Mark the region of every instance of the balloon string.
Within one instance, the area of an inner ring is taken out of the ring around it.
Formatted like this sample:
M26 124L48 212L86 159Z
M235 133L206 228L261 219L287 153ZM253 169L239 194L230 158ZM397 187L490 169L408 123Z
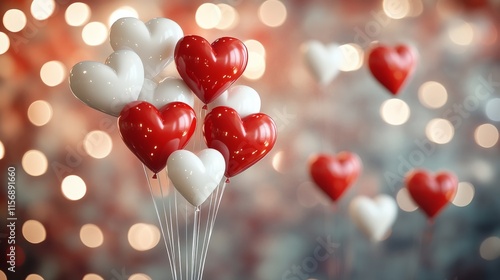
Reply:
M208 231L208 227L210 222L211 214L213 210L213 202L215 196L213 192L210 196L209 209L205 226L205 230L203 240L201 251L202 253L201 257L203 260L203 252L205 251L205 247L208 246L207 241ZM201 279L202 275L202 271L200 266L200 270L198 272L196 279ZM218 187L216 191L217 193L218 191Z
M144 172L146 177L151 196L155 210L158 220L162 236L167 254L168 259L171 269L173 266L172 260L167 241L165 234L165 231L159 211L159 208L157 204L155 199L154 194L147 170L145 165L143 165ZM173 271L172 270L172 276L175 276L173 275Z
M195 265L197 260L197 236L198 236L197 232L199 231L198 226L200 218L200 210L199 206L195 206L194 209L193 229L192 240L192 254L191 265L192 275L191 280L194 280Z
M202 252L202 257L201 272L203 272L206 261L206 257L208 252L208 246L212 235L213 229L215 222L220 206L221 202L227 183L227 178L222 178L222 182L221 180L222 185L223 186L219 185L216 197L215 199L216 203L215 208L213 212L212 218L210 220L210 224L209 233L207 241L207 245L204 252ZM201 280L202 275L200 275L198 279ZM220 193L219 191L220 188Z
M188 235L188 203L185 203L185 219L186 217L185 224L185 240L186 244L185 249L185 265L186 275L186 279L190 279L189 276L189 271L190 273L189 266L188 257L189 253L189 249L187 245Z
M175 189L174 192L174 197L175 217L176 223L177 243L177 249L178 253L179 265L180 279L185 279L181 276L183 276L182 269L182 261L180 245L179 223L178 218L178 202L177 197L178 193Z
M157 180L159 185L160 193L162 198L163 212L165 219L166 230L168 239L168 242L170 246L169 248L169 252L172 256L172 270L174 277L175 280L178 279L177 275L177 271L174 246L173 235L172 214L171 203L168 203L169 210L170 214L170 220L168 217L165 201L167 197L163 191L163 187L162 185L160 175ZM166 169L165 172L166 174Z
M418 260L416 266L414 275L414 279L418 279L418 273L419 269L422 265L426 265L432 261L426 256L430 255L428 251L429 251L432 240L433 231L434 225L434 221L430 220L427 223L425 228L420 237L419 248L417 252L417 258Z

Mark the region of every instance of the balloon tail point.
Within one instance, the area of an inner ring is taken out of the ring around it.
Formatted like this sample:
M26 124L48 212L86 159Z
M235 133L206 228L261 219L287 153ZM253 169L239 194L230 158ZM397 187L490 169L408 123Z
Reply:
M202 108L203 110L207 110L208 108L207 104L205 104Z
M155 179L157 179L157 173L153 174L152 178Z

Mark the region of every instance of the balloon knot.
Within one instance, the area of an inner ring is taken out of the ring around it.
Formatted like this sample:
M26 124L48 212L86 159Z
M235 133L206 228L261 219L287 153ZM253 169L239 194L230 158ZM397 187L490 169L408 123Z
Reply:
M230 183L230 179L228 178L226 178L225 183L228 184Z
M155 173L152 177L153 179L157 179L157 174Z
M205 104L202 108L203 110L207 110L208 108L207 104Z

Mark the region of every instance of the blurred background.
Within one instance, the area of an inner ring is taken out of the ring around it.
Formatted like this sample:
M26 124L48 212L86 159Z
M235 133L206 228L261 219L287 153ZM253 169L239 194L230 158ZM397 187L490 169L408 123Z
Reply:
M131 1L3 0L0 4L0 172L2 180L0 245L1 251L0 279L54 279L115 280L172 279L155 212L141 164L121 141L116 125L116 119L87 107L73 96L68 85L68 73L73 65L84 60L104 61L112 51L108 40L109 28L115 20L124 16L138 17L145 22L154 17L165 17L176 21L186 34L200 35L211 41L223 36L232 36L244 41L249 50L249 66L237 83L253 87L261 95L263 112L273 117L278 126L279 135L275 148L260 162L231 180L221 203L205 267L204 279L319 279L500 279L500 152L498 143L500 118L500 0L343 0L331 1L277 0L165 1L153 0ZM404 174L412 168L424 168L430 171L447 170L454 172L460 181L457 195L431 226L413 203L402 183ZM308 177L308 158L317 153L336 153L345 150L357 153L363 161L363 171L357 182L337 204L328 200ZM414 74L395 99L373 79L365 64L367 49L376 41L388 44L404 43L416 48L419 57ZM372 244L352 222L347 211L350 201L358 195L375 196L382 193L394 196L399 207L396 221L383 241ZM311 40L338 44L343 55L339 74L327 85L320 86L306 66L303 57L303 44ZM16 168L16 273L8 272L6 259L9 232L7 226L7 170L10 165ZM328 241L337 245L326 260L315 259L314 251ZM163 74L177 75L172 63Z

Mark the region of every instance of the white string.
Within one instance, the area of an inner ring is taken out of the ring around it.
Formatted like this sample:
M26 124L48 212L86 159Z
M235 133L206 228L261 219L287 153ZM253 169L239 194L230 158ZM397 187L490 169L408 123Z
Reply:
M155 210L158 220L163 239L164 241L165 247L167 254L168 260L171 267L173 266L171 255L169 251L169 246L168 248L167 240L165 236L165 232L161 217L158 208L158 206L155 199L154 194L149 177L147 170L145 165L143 165L144 172L146 177L151 196ZM173 274L172 272L172 276L174 276Z
M165 226L170 247L168 248L170 249L169 253L172 254L172 263L171 267L174 278L174 280L177 280L177 270L175 258L174 244L173 240L172 223L172 218L171 214L172 212L171 205L169 202L170 218L170 224L168 217L165 202L166 197L163 191L163 188L161 182L160 176L157 175L157 179L159 184L160 191L162 199L163 209L165 220Z

